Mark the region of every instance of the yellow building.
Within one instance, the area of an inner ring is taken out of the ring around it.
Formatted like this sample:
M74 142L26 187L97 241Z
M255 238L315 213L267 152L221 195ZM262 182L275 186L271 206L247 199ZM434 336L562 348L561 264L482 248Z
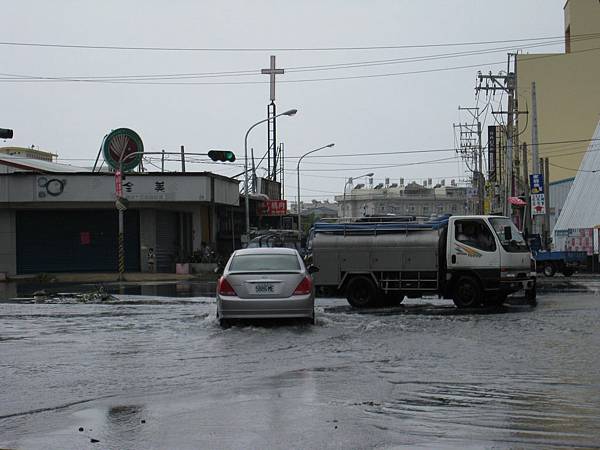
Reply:
M529 109L529 118L521 114L519 125L521 133L519 139L521 143L526 142L531 150L532 134L532 82L535 82L538 129L539 157L549 157L550 165L550 182L574 177L589 143L585 141L591 139L600 118L600 2L596 0L568 0L564 7L565 54L519 54L517 58L517 89L520 111Z

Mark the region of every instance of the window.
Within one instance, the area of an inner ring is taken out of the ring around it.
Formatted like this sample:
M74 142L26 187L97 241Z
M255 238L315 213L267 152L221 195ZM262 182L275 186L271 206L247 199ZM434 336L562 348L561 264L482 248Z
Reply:
M512 221L508 218L498 217L500 218L491 218L490 221L495 232L498 237L503 248L508 252L515 253L528 252L529 248L525 240ZM506 228L510 228L511 240L506 239Z
M239 255L234 257L231 262L229 270L233 272L256 271L300 271L299 260L295 254L251 254L247 255Z
M460 242L472 247L485 251L496 251L496 245L494 237L491 231L485 222L479 218L475 220L459 220L455 222L455 239Z

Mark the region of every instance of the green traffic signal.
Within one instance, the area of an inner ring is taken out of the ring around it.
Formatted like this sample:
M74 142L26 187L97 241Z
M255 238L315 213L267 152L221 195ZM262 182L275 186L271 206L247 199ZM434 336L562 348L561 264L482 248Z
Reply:
M208 156L211 160L216 161L229 162L233 162L237 159L236 158L234 153L230 151L218 150L212 150L208 152Z

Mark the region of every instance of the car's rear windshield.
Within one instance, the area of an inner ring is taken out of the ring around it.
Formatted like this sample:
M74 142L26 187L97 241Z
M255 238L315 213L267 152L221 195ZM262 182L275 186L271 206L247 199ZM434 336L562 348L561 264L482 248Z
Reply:
M253 254L251 255L238 255L233 258L230 265L229 270L233 272L258 271L300 271L300 264L296 255L292 254Z

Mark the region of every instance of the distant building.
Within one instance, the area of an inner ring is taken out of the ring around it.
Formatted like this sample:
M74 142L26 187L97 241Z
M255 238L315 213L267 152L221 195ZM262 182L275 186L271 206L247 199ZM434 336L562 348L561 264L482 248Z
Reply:
M32 159L53 162L58 155L53 153L48 152L25 147L0 147L0 154L12 155L16 157Z
M326 218L337 217L338 206L337 203L327 200L323 201L313 200L309 203L300 201L301 210L301 214L304 216L314 215L316 217L322 218ZM290 202L290 212L297 215L297 206L296 202Z
M521 143L525 142L531 150L532 126L532 81L536 85L539 157L550 157L550 181L557 181L573 177L581 162L583 156L598 122L600 111L600 23L600 2L591 0L568 0L564 7L564 21L565 53L555 54L517 54L517 90L519 101L519 109L530 110L528 120L524 118L519 122ZM532 166L530 161L529 167L530 173Z
M430 187L412 182L405 186L392 185L388 186L380 185L373 187L366 188L362 185L358 185L344 194L334 197L338 204L338 216L346 218L383 215L388 214L427 217L432 215L447 214L459 215L468 213L467 187L437 185Z

